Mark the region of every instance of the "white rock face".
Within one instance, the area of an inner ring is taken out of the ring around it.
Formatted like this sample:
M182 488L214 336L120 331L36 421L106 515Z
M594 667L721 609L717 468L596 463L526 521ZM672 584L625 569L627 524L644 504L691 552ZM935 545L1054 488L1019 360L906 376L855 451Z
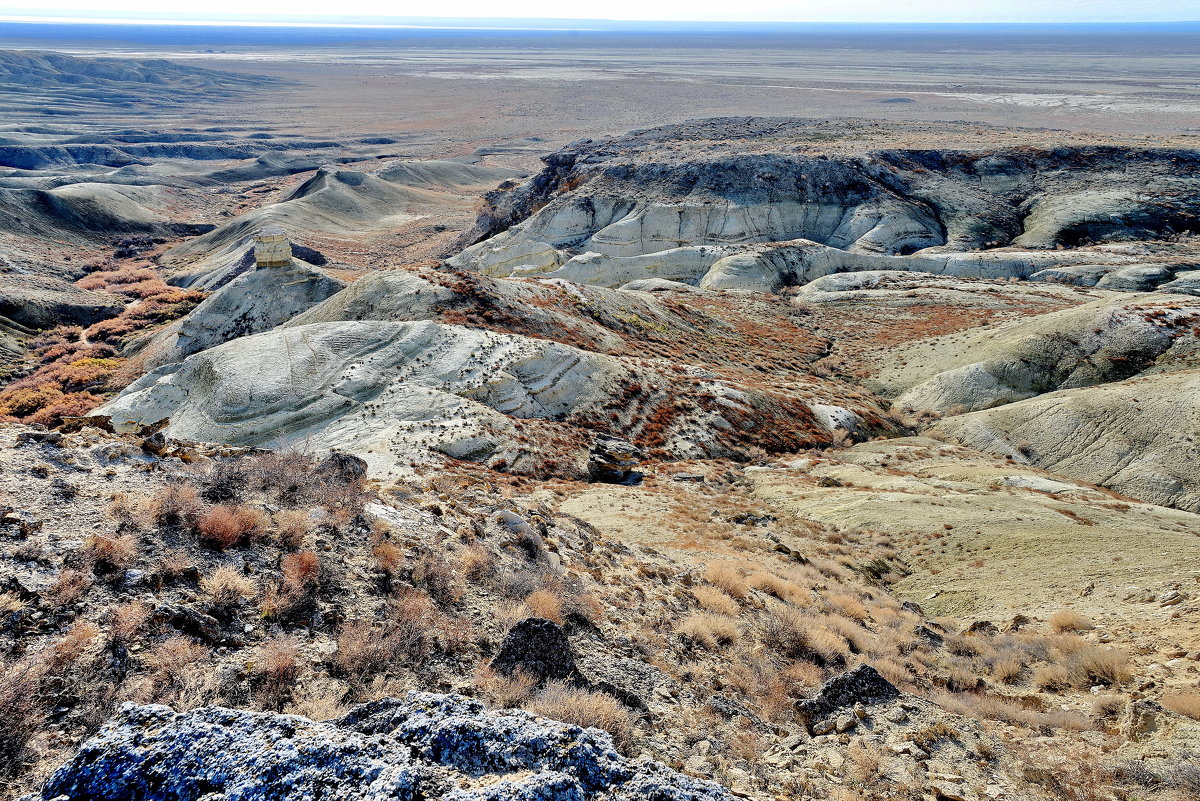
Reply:
M245 445L305 446L321 450L339 448L360 454L376 467L389 467L393 453L418 454L431 447L456 458L481 458L493 451L510 424L508 418L549 418L604 401L609 382L627 371L614 359L550 342L428 322L342 322L298 326L234 340L148 374L100 410L120 425L143 425L170 417L170 436Z
M1098 484L1151 503L1200 513L1200 479L1194 466L1200 462L1200 445L1193 434L1200 429L1200 371L1191 371L1152 375L1085 389L1064 390L996 408L946 419L931 428L930 434L996 455L1006 455L1073 478Z
M304 263L291 259L289 254L287 263L246 272L212 294L183 319L157 335L144 351L147 368L180 361L193 354L237 338L270 330L341 291L346 283Z
M973 411L1029 398L1054 390L1090 386L1129 377L1159 362L1170 363L1195 347L1195 338L1189 335L1193 321L1200 316L1200 305L1189 297L1157 294L1124 294L993 328L974 330L917 343L899 352L891 366L881 371L869 385L878 392L896 398L895 405L910 410Z

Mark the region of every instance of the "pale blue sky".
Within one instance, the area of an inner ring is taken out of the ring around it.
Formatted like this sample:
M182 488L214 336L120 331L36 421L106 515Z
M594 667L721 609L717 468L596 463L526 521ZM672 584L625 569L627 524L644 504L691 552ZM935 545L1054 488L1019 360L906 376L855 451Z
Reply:
M853 22L1143 22L1200 20L1200 0L960 0L956 3L940 0L801 0L794 2L767 0L607 0L602 4L571 4L556 0L511 0L499 6L494 0L440 0L436 4L398 3L393 0L339 0L335 7L341 14L395 17L436 13L440 17L495 17L645 20ZM168 8L174 14L194 14L198 20L224 15L250 15L267 20L274 16L328 16L331 4L314 0L205 0L193 3L165 4L160 0L34 0L33 7L0 6L0 14L5 17L80 12L71 16L102 18L123 12L155 15Z

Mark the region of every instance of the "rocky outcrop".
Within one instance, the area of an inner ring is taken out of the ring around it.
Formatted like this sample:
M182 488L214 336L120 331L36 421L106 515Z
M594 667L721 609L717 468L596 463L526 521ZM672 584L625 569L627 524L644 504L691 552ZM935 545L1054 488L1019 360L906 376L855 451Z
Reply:
M547 720L517 710L487 711L480 702L460 697L411 692L403 699L384 699L357 708L339 720L317 723L298 716L262 714L211 707L178 714L164 706L126 706L66 764L56 771L40 794L27 797L26 801L254 801L299 801L317 797L330 801L445 799L449 801L607 801L725 801L733 797L718 785L680 775L655 762L630 762L614 751L609 734Z
M606 435L599 435L593 445L588 462L588 481L628 485L635 485L641 482L643 474L636 470L643 457L641 450L626 440Z
M887 702L901 697L899 690L879 674L877 670L869 665L864 664L836 676L826 682L813 697L797 703L797 711L810 725L860 705L864 707Z
M1155 238L1195 229L1200 195L1195 152L1099 148L1019 149L979 152L890 150L834 157L797 153L788 132L805 130L802 120L715 120L654 129L602 142L586 142L547 157L547 170L521 186L511 185L491 195L477 228L486 237L449 261L454 266L500 276L540 274L611 287L648 277L726 288L765 291L847 269L901 269L1024 277L1079 260L1046 250L1098 242ZM1098 259L1092 284L1105 279L1115 288L1143 289L1171 278L1173 267L1140 268L1130 259ZM701 143L729 139L721 129L740 130L735 146L713 156ZM817 244L851 255L916 256L886 263L820 253ZM758 243L788 243L805 239L802 253L776 252ZM815 254L829 262L812 275L804 262ZM1103 265L1123 261L1121 275L1109 276ZM1013 251L972 253L1009 245Z
M504 675L525 674L539 681L564 681L581 685L586 683L578 670L570 643L563 628L552 621L539 618L526 618L513 626L506 634L496 655L491 662L491 668Z

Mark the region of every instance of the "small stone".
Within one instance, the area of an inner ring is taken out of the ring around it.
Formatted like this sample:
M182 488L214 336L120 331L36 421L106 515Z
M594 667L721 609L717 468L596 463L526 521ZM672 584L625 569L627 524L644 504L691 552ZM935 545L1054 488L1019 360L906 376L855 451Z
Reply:
M835 730L839 733L844 733L849 731L857 726L857 719L851 715L841 715L836 719Z

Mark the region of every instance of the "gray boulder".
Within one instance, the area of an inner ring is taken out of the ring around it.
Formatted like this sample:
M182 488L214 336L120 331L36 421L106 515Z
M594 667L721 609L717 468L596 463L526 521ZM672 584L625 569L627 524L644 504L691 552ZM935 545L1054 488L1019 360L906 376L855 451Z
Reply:
M215 707L177 713L164 706L125 706L72 760L57 770L40 793L25 797L24 801L288 801L317 798L327 801L442 799L449 801L726 801L733 798L723 787L677 774L657 762L630 762L614 751L609 734L539 718L521 710L487 711L480 702L462 697L411 692L404 699L384 699L354 709L342 719L320 723L297 716L246 712Z

